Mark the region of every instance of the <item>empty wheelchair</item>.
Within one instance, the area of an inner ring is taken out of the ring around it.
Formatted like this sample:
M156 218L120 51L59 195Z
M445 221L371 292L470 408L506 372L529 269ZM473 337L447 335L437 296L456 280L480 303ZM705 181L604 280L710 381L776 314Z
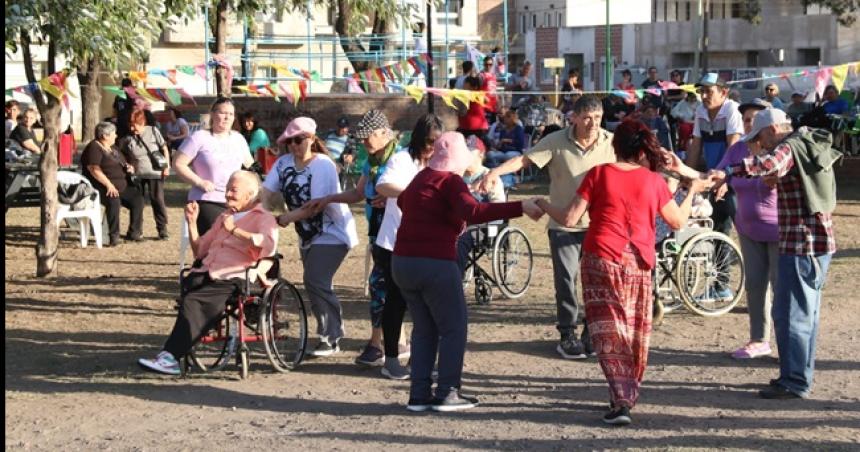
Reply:
M192 366L203 372L216 371L224 368L235 358L242 380L248 376L251 349L249 344L262 343L266 356L276 371L287 372L293 369L303 360L307 343L307 317L304 302L296 287L280 276L281 254L261 259L246 270L243 290L230 300L222 317L216 326L195 345L185 359L182 371L185 376ZM259 282L249 283L251 272L262 270L269 265L268 270L263 271L270 284L263 286ZM181 278L189 272L191 268L181 271Z
M682 306L701 316L718 316L729 312L739 302L744 282L744 263L739 249L732 239L724 234L712 230L714 224L710 218L690 219L687 226L680 231L676 231L659 245L654 273L653 289L655 303L661 303L666 313L676 310Z
M465 256L464 269L464 287L474 283L474 293L476 301L481 304L488 304L493 299L493 289L497 288L506 298L513 299L518 298L525 294L530 284L533 261L532 249L528 237L521 229L503 222L492 222L484 224L469 226L461 237L458 246L471 247ZM480 264L485 256L489 259L491 267L489 273Z

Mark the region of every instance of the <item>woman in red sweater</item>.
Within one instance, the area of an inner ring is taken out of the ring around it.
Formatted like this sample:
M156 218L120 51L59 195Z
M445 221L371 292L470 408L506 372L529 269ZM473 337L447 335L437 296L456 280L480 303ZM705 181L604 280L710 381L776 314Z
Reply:
M680 206L674 200L666 183L657 170L668 165L668 170L680 171L680 160L671 158L668 151L662 151L656 137L644 123L634 118L622 122L615 131L612 142L618 162L596 166L589 171L567 208L559 208L539 199L538 205L560 224L574 226L587 209L591 220L583 245L581 274L587 323L594 349L609 385L610 411L604 417L605 423L622 425L631 423L630 410L637 401L647 359L652 310L651 270L655 263L655 220L657 213L674 229L679 229L688 219L694 194L706 188L707 179L695 179L692 187Z
M453 411L474 407L477 403L476 399L459 395L467 332L467 315L461 275L456 262L456 242L467 223L481 223L520 216L524 213L537 220L543 213L533 200L490 204L477 202L461 177L473 158L462 135L456 132L445 132L435 142L433 155L426 168L419 172L399 197L397 203L402 211L402 219L395 243L392 260L393 277L406 301L413 320L411 386L407 408L411 411ZM438 380L434 398L431 391L431 373L438 354Z

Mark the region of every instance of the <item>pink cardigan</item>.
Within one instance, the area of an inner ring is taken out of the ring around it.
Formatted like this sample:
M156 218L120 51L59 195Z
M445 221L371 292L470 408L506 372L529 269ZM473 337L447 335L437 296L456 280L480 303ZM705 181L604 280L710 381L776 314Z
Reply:
M252 265L261 258L271 256L275 253L277 245L279 228L273 215L258 204L240 219L235 222L235 226L252 235L252 244L229 233L223 226L223 219L219 216L213 225L199 240L196 258L201 259L203 264L201 268L194 271L207 271L212 279L219 279L244 278L246 268ZM263 276L268 267L262 268L259 276ZM251 281L255 281L257 275L251 274Z

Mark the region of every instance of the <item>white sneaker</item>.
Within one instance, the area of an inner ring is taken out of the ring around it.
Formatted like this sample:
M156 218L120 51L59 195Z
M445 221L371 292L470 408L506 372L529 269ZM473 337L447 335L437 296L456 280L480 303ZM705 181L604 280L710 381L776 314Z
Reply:
M172 354L166 351L161 351L154 360L140 358L137 363L143 368L167 375L180 375L181 371L180 370L179 364Z

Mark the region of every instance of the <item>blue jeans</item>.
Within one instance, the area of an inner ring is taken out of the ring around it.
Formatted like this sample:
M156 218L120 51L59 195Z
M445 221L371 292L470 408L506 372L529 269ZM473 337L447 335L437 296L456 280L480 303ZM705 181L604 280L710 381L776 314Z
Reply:
M821 294L832 255L826 254L818 256L796 255L779 255L777 282L772 312L780 360L780 376L778 380L779 385L802 397L808 396L812 386L813 380L816 340L819 322Z

